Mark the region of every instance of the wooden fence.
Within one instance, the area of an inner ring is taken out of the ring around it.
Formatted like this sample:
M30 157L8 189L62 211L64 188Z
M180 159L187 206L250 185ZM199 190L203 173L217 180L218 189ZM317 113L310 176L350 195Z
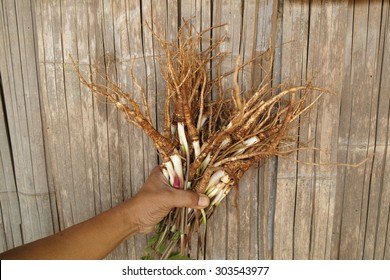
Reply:
M335 94L325 96L296 131L301 142L317 149L299 151L289 158L273 158L250 170L240 183L239 216L237 221L233 193L219 208L209 222L206 253L197 257L209 259L390 259L390 168L388 156L390 97L390 51L389 0L340 0L332 1L306 0L194 1L120 0L1 0L0 5L0 72L1 76L0 137L0 251L5 250L54 233L112 207L134 194L158 160L151 142L137 129L127 123L114 107L97 102L79 82L69 59L75 57L83 74L89 77L93 65L103 69L126 90L136 91L128 72L134 57L136 77L146 88L153 117L161 127L161 102L164 86L157 59L158 43L144 23L148 21L168 39L174 39L182 18L191 18L199 31L221 23L227 24L211 33L214 38L226 32L227 39L218 50L231 54L222 67L231 70L238 55L245 61L263 52L272 44L276 46L273 81L300 84L310 81L316 85L328 88ZM146 237L139 235L124 242L107 258L114 259L139 259L144 253ZM243 86L250 87L261 79L261 69L255 65L244 70L240 78ZM340 163L353 164L367 159L359 167L331 164ZM207 44L209 39L206 35L202 44Z

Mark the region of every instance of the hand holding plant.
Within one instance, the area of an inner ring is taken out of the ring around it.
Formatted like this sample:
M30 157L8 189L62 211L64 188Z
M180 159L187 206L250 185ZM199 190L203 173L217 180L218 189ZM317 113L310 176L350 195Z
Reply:
M213 28L197 33L188 21L178 31L177 41L168 42L155 35L161 46L162 54L159 58L161 67L166 84L163 131L159 132L151 119L144 89L137 81L130 70L134 84L139 88L143 98L142 105L135 102L131 94L122 90L116 83L104 75L107 84L103 85L87 80L79 74L81 82L87 86L94 95L103 97L123 112L126 119L140 128L152 139L161 158L161 170L172 188L190 191L209 196L210 204L207 208L199 210L195 203L192 208L175 208L166 215L156 228L156 235L149 241L148 258L168 259L173 256L178 245L180 257L189 257L189 246L192 234L198 234L198 247L202 248L205 226L216 208L233 187L238 185L239 180L252 165L271 156L287 155L295 149L296 140L288 135L289 129L319 98L320 94L309 102L309 96L313 91L324 92L308 84L291 88L283 85L272 86L271 67L258 87L248 90L241 89L238 77L244 66L256 60L241 65L238 58L235 69L223 74L221 66L227 53L217 52L219 45L223 43L225 37L210 41L209 48L199 51L200 42L206 32L210 32ZM224 88L223 79L232 79L233 88ZM273 52L271 48L265 55L273 58ZM150 213L150 219L155 221L153 215L160 216L156 213ZM146 225L142 231L147 232L151 228ZM170 195L169 191L164 191L161 195Z

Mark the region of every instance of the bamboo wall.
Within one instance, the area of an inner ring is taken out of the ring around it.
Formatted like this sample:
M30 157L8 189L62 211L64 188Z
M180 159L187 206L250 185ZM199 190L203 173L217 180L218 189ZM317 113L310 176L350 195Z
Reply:
M114 107L96 101L79 82L72 66L70 56L77 60L82 73L89 77L94 66L104 70L125 89L138 93L128 73L134 57L136 78L146 88L153 117L161 128L164 85L157 60L158 44L143 22L153 20L152 28L173 40L182 17L192 19L199 31L221 23L227 24L212 33L216 38L226 31L227 39L218 50L231 54L222 67L227 70L232 68L238 55L245 61L264 51L272 44L276 46L273 79L274 83L287 82L291 84L312 83L332 90L334 94L325 96L295 131L301 142L316 148L297 152L287 159L273 158L250 170L240 183L238 213L234 206L234 193L223 203L208 224L206 253L197 257L209 259L390 259L390 167L388 156L390 97L390 50L389 1L340 0L336 1L278 0L223 1L91 0L1 0L0 5L0 72L1 76L0 137L0 251L49 235L112 207L136 193L151 169L158 161L152 143L137 129L127 123ZM139 235L124 242L107 258L112 259L139 259L144 253L147 236ZM250 87L258 83L263 73L257 63L246 68L239 78L243 86ZM331 164L339 163L353 164L366 159L365 163L357 167ZM206 35L202 44L209 44Z

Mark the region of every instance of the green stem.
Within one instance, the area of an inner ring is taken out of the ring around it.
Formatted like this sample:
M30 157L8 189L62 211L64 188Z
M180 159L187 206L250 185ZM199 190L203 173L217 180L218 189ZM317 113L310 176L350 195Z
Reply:
M161 257L160 260L165 260L169 258L169 256L173 249L177 241L177 240L172 239L169 244L167 248Z
M182 208L181 211L181 221L180 225L181 239L180 251L182 256L184 256L186 251L185 236L186 238L185 233L187 222L187 208ZM189 164L190 158L189 151L188 149L185 151L186 155L186 172L184 186L183 185L184 190L187 190L188 185L189 169Z

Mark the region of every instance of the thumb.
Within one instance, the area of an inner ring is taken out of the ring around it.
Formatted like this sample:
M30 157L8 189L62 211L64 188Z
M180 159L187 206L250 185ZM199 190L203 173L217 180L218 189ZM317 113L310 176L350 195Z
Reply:
M210 200L208 196L204 194L199 194L193 191L180 190L176 189L172 189L173 193L171 197L171 201L173 205L173 207L182 208L184 207L189 208L198 209L202 209L210 205Z

